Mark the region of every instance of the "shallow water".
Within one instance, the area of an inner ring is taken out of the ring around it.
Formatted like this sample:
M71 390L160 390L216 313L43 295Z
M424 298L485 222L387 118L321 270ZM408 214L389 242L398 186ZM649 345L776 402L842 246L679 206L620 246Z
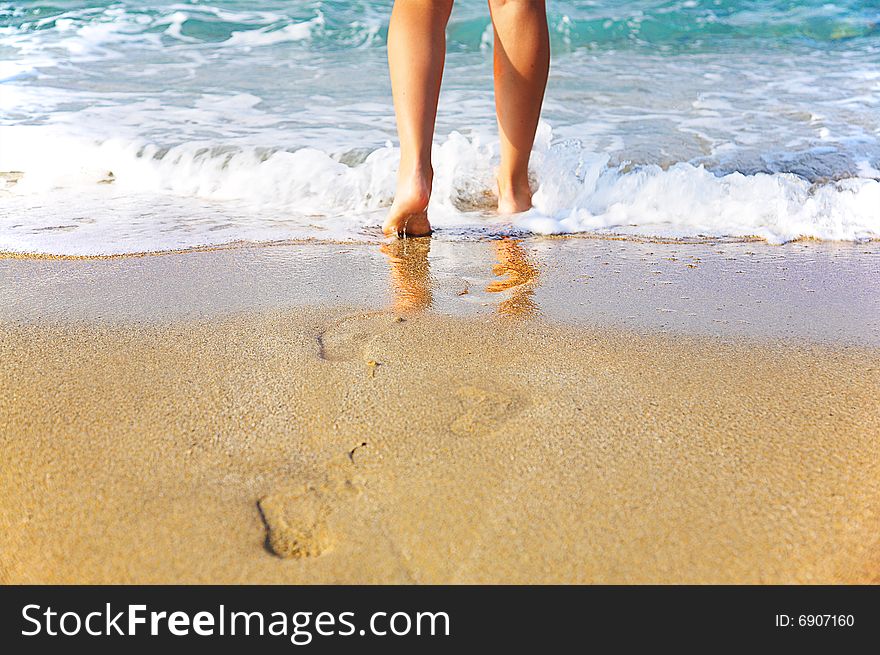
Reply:
M68 254L139 252L232 242L301 238L373 240L393 194L397 152L385 53L385 33L391 2L232 2L0 2L0 96L0 250ZM438 123L432 220L441 237L456 239L524 233L602 232L667 237L762 237L775 244L800 237L853 240L880 238L880 2L808 2L721 0L556 1L549 4L554 63L533 164L536 210L508 221L492 215L492 171L498 160L491 82L491 32L485 2L458 0L448 31L449 55Z

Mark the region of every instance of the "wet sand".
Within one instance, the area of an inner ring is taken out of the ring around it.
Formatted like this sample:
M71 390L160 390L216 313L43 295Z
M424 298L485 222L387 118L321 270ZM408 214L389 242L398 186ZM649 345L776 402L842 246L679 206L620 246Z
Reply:
M380 245L300 243L219 249L185 253L102 259L0 258L0 321L41 321L162 322L304 307L358 306L364 308L425 309L452 316L517 315L580 326L631 330L650 334L663 333L880 346L880 241L861 244L804 242L772 247L763 243L666 243L580 238L533 238L523 241L447 241L437 238Z
M824 249L792 251L781 265L808 272L793 281L743 272L727 297L728 309L703 316L724 294L710 281L724 279L725 256L679 246L675 261L623 257L591 268L592 280L667 278L651 298L692 297L697 319L630 300L640 292L620 282L617 298L591 296L597 284L563 281L586 260L617 244L542 240L557 249L544 259L529 243L462 244L461 250L422 241L382 251L334 246L249 249L103 261L4 260L0 320L0 574L1 582L736 582L880 582L880 354L876 340L874 246L841 257L841 266L823 266ZM725 244L737 254L731 266L786 253L760 244ZM787 313L735 300L773 295L790 283ZM855 284L824 273L848 267L864 271ZM836 287L867 302L853 308L840 302ZM483 268L468 248L483 248L490 267ZM810 309L808 295L816 298L810 325L798 313ZM590 300L615 311L596 312Z

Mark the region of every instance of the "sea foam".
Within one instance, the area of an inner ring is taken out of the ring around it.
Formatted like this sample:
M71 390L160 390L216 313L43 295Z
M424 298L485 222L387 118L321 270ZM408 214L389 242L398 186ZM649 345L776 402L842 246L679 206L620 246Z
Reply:
M0 222L0 249L15 251L41 250L39 235L65 235L50 242L55 254L103 254L184 248L243 240L261 241L302 238L377 239L382 214L393 198L399 150L389 144L357 157L336 156L312 147L292 150L185 143L167 149L140 141L61 138L40 127L0 128L0 170L17 172L4 178L3 201L16 219ZM510 232L548 234L598 233L662 238L757 237L776 244L799 238L848 241L880 238L880 180L854 177L813 184L791 173L716 174L699 165L678 163L671 166L611 164L607 154L578 149L570 142L555 144L545 124L534 154L535 209L508 219L493 215L493 170L498 161L497 144L453 133L435 147L435 190L429 210L437 232L458 236L491 236ZM119 223L132 211L140 216L130 236L120 232ZM58 198L58 212L34 211L34 204L44 203ZM88 217L87 227L69 219L71 213ZM151 212L156 214L153 233L149 230Z

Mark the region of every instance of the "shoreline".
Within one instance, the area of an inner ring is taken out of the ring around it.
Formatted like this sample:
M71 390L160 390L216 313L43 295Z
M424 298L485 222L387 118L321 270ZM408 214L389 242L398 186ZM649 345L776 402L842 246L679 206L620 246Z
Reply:
M791 244L810 244L834 246L856 247L880 243L880 237L856 241L842 240L825 240L812 237L801 237L778 244L769 242L760 236L724 237L693 237L671 238L610 233L606 234L585 232L551 234L523 233L480 237L464 240L490 243L499 240L585 240L683 246L695 245L758 244L772 248L783 248ZM329 246L378 246L389 242L387 238L378 236L373 240L340 240L315 238L295 238L266 241L251 241L241 240L175 249L99 254L66 254L31 251L0 250L0 261L7 259L40 260L69 260L74 261L107 260L180 255L194 253L244 249L267 248L304 245ZM433 234L430 239L455 242L455 239L445 239L441 231ZM427 237L409 238L410 241L418 241Z

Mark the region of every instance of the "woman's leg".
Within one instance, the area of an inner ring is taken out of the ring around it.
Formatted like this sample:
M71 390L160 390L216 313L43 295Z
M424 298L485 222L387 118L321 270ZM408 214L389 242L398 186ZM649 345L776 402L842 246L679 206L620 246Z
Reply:
M420 236L429 234L431 230L426 211L430 196L433 174L431 163L431 148L446 50L445 30L454 0L396 0L393 8L388 37L388 54L394 104L401 147L401 158L395 199L383 227L385 234Z
M501 142L501 163L498 172L499 213L512 213L524 211L532 206L528 174L528 163L536 132L548 76L550 59L549 34L544 0L489 0L494 30L494 67L496 106Z

